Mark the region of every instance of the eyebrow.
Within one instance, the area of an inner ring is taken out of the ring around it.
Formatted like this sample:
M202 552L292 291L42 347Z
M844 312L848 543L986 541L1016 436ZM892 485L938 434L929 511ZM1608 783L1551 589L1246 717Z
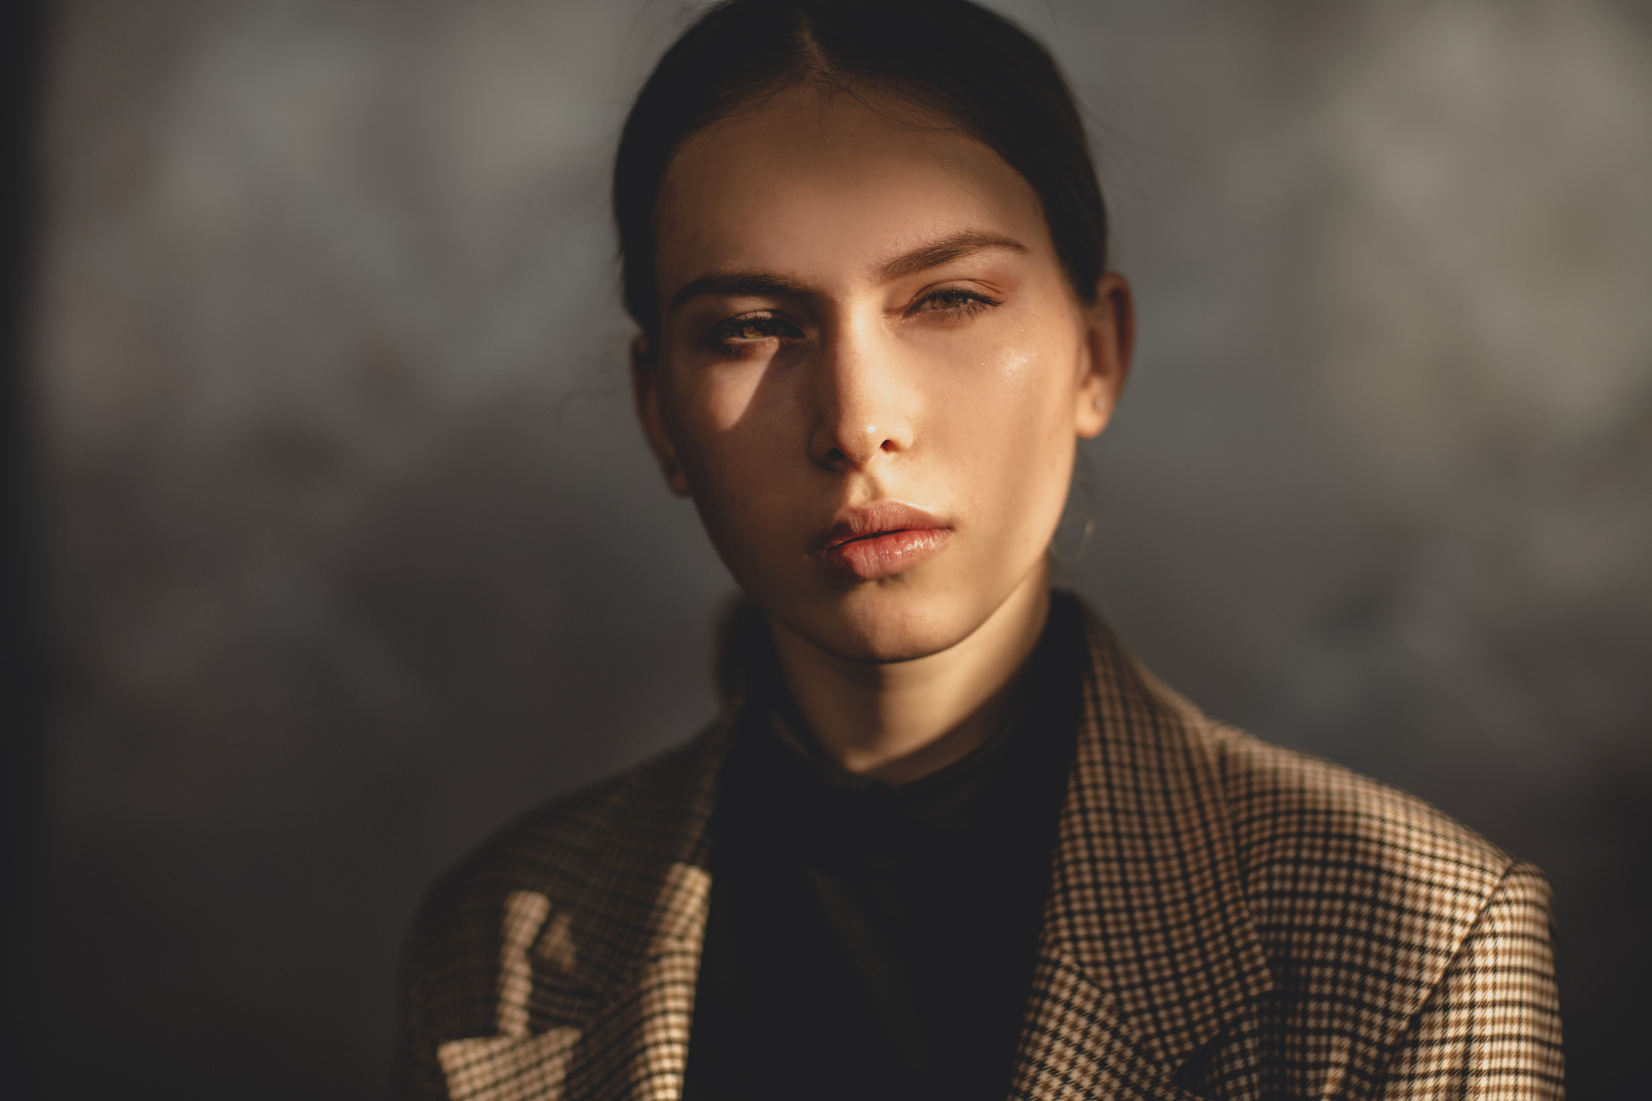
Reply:
M701 296L800 296L807 293L807 288L800 282L762 273L736 273L714 273L695 279L686 284L673 295L669 308L674 311L691 298Z
M980 251L991 249L1005 249L1025 253L1027 247L1011 238L975 231L962 231L916 249L892 260L883 265L881 272L886 279L895 279L918 273Z
M940 239L901 255L882 265L879 272L885 280L904 278L977 252L991 249L1004 249L1025 253L1026 246L1011 238L975 231L964 231ZM674 311L690 299L701 296L801 296L809 293L808 287L797 281L761 272L729 272L711 274L692 280L677 291L671 299L670 310Z

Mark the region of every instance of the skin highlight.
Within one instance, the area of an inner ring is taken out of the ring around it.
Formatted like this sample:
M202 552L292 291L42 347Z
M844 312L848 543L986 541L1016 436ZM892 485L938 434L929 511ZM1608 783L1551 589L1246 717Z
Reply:
M782 90L691 135L669 167L657 210L658 340L634 345L633 376L639 420L672 490L693 499L714 545L737 580L768 616L787 686L821 745L846 768L897 784L930 773L971 751L1001 722L1048 611L1048 547L1067 495L1076 443L1105 429L1127 376L1134 324L1128 283L1111 272L1099 281L1093 304L1076 295L1059 261L1035 191L989 147L921 109L879 93L835 94L807 85ZM918 516L916 530L879 534L889 516ZM866 545L830 547L847 534Z

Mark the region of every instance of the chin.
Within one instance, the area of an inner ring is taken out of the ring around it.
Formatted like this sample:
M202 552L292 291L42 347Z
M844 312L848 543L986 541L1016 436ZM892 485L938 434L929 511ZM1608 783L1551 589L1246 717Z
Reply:
M990 614L992 608L975 609L954 593L926 591L930 586L914 585L899 578L886 582L859 585L845 593L813 603L796 622L789 616L784 621L792 630L815 645L845 660L872 663L894 663L919 659L951 648L973 633Z

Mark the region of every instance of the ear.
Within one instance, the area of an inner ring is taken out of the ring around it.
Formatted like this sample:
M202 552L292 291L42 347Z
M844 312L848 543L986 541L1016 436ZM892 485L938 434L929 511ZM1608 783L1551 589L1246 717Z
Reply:
M691 496L691 488L664 420L661 407L661 377L656 354L644 335L639 334L631 344L631 374L634 406L645 437L660 466L668 486L675 495L686 497Z
M1080 438L1094 438L1106 428L1121 396L1129 373L1135 336L1135 320L1131 288L1123 276L1109 271L1098 280L1094 303L1083 307L1084 343L1075 413L1075 430Z

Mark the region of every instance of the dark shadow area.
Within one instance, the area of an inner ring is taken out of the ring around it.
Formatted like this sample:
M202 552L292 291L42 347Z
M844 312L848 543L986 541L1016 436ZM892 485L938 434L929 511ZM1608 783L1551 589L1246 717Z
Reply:
M43 565L40 554L41 516L32 387L27 369L37 220L37 123L40 116L40 80L46 18L44 3L22 0L0 7L0 901L0 1059L7 1067L7 1093L24 1101L39 1095L40 1000L32 966L34 925L42 872L43 785L49 699Z

